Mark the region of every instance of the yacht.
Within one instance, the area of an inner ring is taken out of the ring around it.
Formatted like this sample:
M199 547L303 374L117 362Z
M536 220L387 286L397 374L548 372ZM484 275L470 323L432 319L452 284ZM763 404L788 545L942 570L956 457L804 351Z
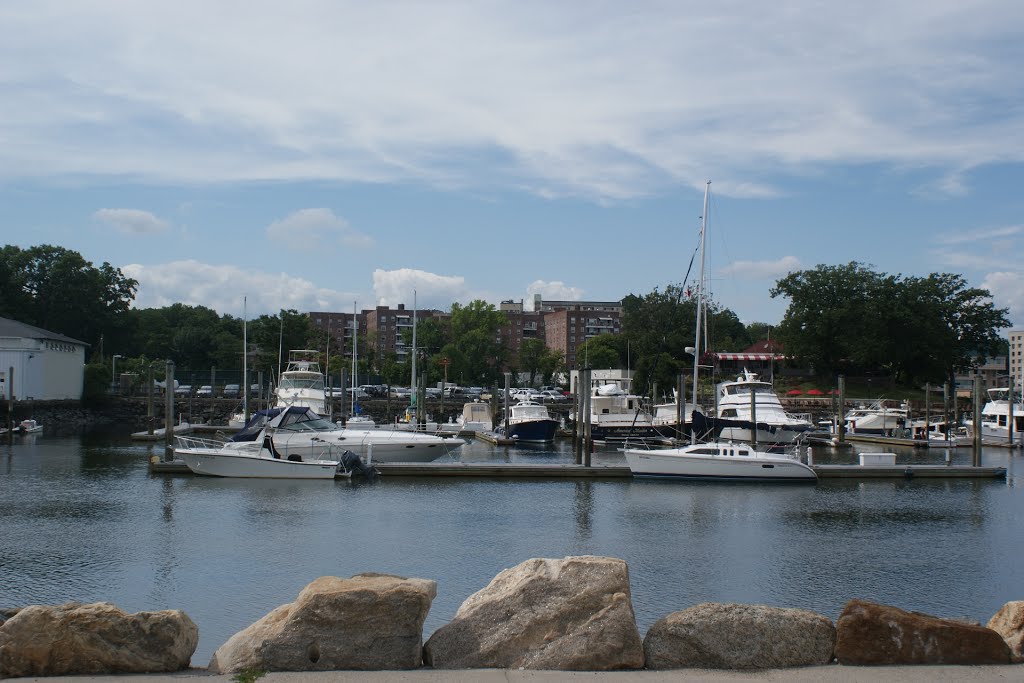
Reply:
M230 442L244 448L243 444L257 441L265 431L271 434L277 451L286 457L294 454L304 458L318 457L339 460L346 450L352 451L369 464L380 462L428 462L444 456L465 443L459 438L445 438L431 434L351 425L342 427L327 420L307 407L291 406L286 408L276 408L258 412L244 429L231 438Z
M325 397L324 378L318 359L319 353L315 350L290 350L286 369L281 373L276 391L276 407L280 408L292 406L309 408L319 415L327 415Z
M663 438L653 423L653 416L643 408L641 397L628 392L628 378L594 380L590 398L590 419L591 436L595 442L658 439Z
M551 417L546 406L532 401L521 401L509 407L510 414L506 425L501 428L507 436L522 442L535 442L544 443L553 441L555 433L559 426L559 422Z
M720 428L720 439L752 442L752 429L756 429L756 443L768 446L784 446L792 443L806 432L812 431L814 427L810 420L786 413L770 382L758 380L758 375L744 368L743 373L734 380L720 383L717 387L717 414L716 427ZM751 420L756 420L756 427Z
M845 414L845 424L847 433L892 436L908 427L910 423L910 412L908 404L904 402L898 407L886 406L884 399L868 406L860 406L851 410Z
M670 402L655 404L652 423L661 436L669 438L683 438L688 436L689 432L688 424L696 407L693 403L684 403L683 411L680 415L677 392L673 392L674 400Z
M1010 416L1012 411L1013 437L1014 443L1024 445L1024 405L1020 391L1015 389L1011 398L1009 386L987 389L988 399L981 412L981 433L983 441L988 442L1006 444L1009 439ZM973 418L968 418L964 423L970 435L974 435Z

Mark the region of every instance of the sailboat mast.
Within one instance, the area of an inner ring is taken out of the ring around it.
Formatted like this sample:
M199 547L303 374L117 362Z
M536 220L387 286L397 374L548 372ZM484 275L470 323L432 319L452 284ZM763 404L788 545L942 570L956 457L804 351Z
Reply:
M243 376L242 380L243 410L243 414L247 423L249 416L248 404L249 386L247 371L248 367L247 328L247 297L243 296Z
M695 410L698 406L698 377L701 343L701 330L705 293L705 249L709 193L711 181L707 181L705 189L701 228L700 255L700 263L698 289L698 296L696 310L696 320L693 373L693 396ZM691 444L696 444L696 430L691 428Z
M412 398L412 404L416 405L417 386L416 341L417 311L417 294L414 288L413 326L412 338L411 382L412 382L410 397Z
M352 398L352 408L351 415L355 415L357 378L358 366L357 362L358 344L358 331L357 308L357 303L353 302L353 321L352 344L352 380L351 384L352 390L351 394Z

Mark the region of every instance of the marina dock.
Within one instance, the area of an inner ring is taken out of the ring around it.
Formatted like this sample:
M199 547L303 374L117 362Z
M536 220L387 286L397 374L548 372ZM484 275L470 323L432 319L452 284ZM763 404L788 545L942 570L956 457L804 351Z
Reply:
M495 478L516 479L631 479L632 475L628 467L623 465L587 466L570 463L496 463L490 462L468 463L443 461L426 463L373 463L383 477ZM1006 477L1006 467L983 467L948 465L811 465L820 479L892 479L977 478L1000 479ZM155 456L150 462L150 472L156 474L192 474L181 460L164 461Z

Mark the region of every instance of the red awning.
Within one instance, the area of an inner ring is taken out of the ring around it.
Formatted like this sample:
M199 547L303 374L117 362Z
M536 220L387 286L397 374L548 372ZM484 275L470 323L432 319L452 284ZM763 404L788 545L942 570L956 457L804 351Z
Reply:
M760 361L783 360L784 356L776 354L766 353L718 353L713 355L719 360L742 361Z

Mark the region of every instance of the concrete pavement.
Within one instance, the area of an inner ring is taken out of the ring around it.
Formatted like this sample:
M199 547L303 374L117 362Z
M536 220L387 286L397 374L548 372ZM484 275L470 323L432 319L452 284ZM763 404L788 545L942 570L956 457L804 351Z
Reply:
M688 669L664 671L584 672L509 670L484 669L478 670L442 670L422 669L410 671L349 671L269 673L258 679L258 683L604 683L693 683L698 682L721 683L763 682L826 683L1003 683L1024 680L1024 665L988 666L922 666L856 667L832 665L833 666L751 671ZM192 669L172 674L85 676L7 679L45 683L233 683L233 676L212 674L203 669Z

